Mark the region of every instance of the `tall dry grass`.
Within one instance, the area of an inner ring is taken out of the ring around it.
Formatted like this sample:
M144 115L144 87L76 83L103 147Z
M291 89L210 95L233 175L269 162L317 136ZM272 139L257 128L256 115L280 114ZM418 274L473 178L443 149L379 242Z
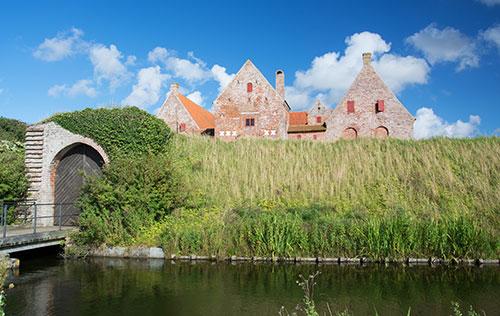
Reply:
M229 143L201 137L177 137L173 140L177 151L190 161L191 167L187 181L209 204L226 208L241 205L253 205L264 201L268 203L277 202L326 205L338 212L356 211L373 214L383 213L389 210L404 210L416 216L435 217L444 212L477 216L486 222L498 224L500 207L500 139L496 137L458 140L454 139L435 139L423 141L412 141L364 139L328 143L305 141L270 141L245 139Z

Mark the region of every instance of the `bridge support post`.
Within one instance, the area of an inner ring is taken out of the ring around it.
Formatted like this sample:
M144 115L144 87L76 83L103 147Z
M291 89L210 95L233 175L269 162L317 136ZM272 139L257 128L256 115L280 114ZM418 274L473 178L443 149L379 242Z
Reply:
M58 209L59 225L59 230L63 229L62 228L62 215L61 204L58 205Z
M33 228L33 233L36 234L37 218L37 205L35 201L34 206L34 211Z
M3 238L7 237L6 236L7 230L7 215L8 205L3 203L2 214L2 218L3 234Z

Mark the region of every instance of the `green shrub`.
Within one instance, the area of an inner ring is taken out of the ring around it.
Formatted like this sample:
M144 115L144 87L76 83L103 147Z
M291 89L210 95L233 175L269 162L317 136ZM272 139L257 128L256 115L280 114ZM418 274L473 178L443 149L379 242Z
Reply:
M25 138L26 128L27 127L26 123L13 119L3 118L5 117L0 117L0 140L5 140L13 142L23 143Z
M58 124L62 127L74 133L91 138L101 145L111 158L134 155L152 154L164 152L167 149L172 133L168 127L163 121L148 113L135 107L126 107L122 108L113 108L87 109L79 111L56 114L44 121L52 121Z
M20 149L4 148L0 145L0 201L21 199L25 197L28 189L28 182L25 174L24 157L24 151Z
M163 220L172 210L187 204L187 194L182 185L181 169L182 165L178 164L176 159L172 159L172 154L167 152L158 155L148 154L137 156L116 158L109 166L105 167L102 177L89 178L82 191L80 202L82 212L80 218L81 235L79 240L88 244L99 245L103 243L114 245L119 244L130 244L146 227L150 227L156 222Z

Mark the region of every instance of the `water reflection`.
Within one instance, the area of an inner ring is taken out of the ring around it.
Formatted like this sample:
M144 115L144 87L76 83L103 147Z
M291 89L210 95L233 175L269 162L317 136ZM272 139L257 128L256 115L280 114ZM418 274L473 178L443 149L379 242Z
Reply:
M223 263L215 264L208 262L200 263L182 262L173 263L161 260L105 259L77 260L66 261L45 259L41 261L26 262L18 277L11 277L17 287L7 291L7 315L236 315L276 315L282 305L292 311L303 295L296 283L299 274L308 275L319 269L316 303L325 310L327 301L333 309L342 310L347 307L356 315L373 315L376 309L380 315L403 315L411 305L413 315L450 315L450 301L457 301L465 306L470 304L492 316L499 312L500 271L499 267L436 267L366 266L250 264L246 263L234 265Z

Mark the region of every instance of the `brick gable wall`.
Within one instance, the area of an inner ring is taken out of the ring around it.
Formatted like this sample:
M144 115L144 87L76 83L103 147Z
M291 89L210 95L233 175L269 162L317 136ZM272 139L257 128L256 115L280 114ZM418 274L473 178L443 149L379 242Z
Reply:
M215 130L215 137L227 140L234 140L243 137L259 137L273 139L287 139L288 110L283 99L254 65L248 60L240 70L232 81L217 98L214 102ZM246 119L254 118L255 126L246 126ZM252 91L248 93L248 85L250 82L252 86Z
M347 136L352 135L352 130L346 130L352 128L356 130L358 137L379 137L383 136L384 127L388 132L388 136L403 139L411 139L413 132L414 117L410 114L393 93L385 84L377 74L371 65L369 60L365 58L363 67L361 71L342 100L333 111L327 123L326 139L331 140L335 140ZM376 112L376 105L378 100L384 100L384 112ZM354 101L354 113L348 113L347 107L348 101Z
M201 133L201 132L198 126L176 95L176 92L171 92L170 94L158 112L157 117L163 120L173 131L177 132L181 132L180 129L181 124L185 124L186 129L183 133Z

